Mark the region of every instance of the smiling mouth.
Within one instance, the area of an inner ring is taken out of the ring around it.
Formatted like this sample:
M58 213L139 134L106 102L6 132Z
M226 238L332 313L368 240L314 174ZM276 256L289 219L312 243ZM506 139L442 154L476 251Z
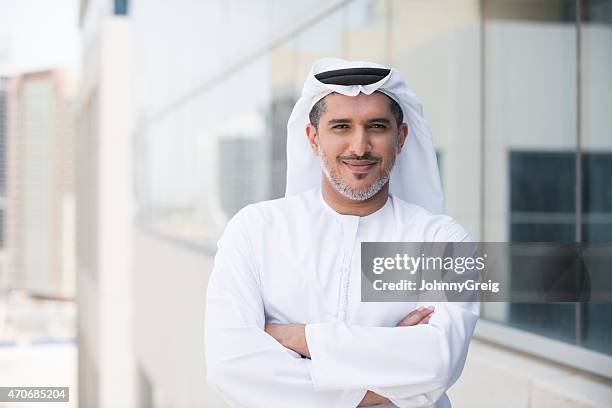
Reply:
M374 161L352 160L348 161L342 161L344 165L348 167L351 172L356 173L366 173L368 172L379 163Z

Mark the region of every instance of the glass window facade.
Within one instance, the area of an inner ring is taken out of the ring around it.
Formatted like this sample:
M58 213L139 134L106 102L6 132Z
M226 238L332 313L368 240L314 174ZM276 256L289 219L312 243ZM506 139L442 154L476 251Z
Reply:
M467 227L476 241L559 241L612 242L612 233L612 21L612 1L541 0L354 0L341 3L309 0L296 1L293 10L270 0L255 8L239 2L201 7L201 13L214 17L209 26L189 26L190 38L177 33L151 32L166 51L162 59L143 46L139 60L146 75L138 83L146 109L136 133L136 186L141 222L163 234L213 247L227 220L241 207L251 202L283 196L285 184L286 123L311 64L321 56L378 61L398 68L421 100L432 129L437 155L443 158L442 172L446 212ZM483 304L483 318L593 350L612 355L612 304L565 304L549 305ZM164 13L140 15L137 6L132 13L135 22L175 17ZM236 29L221 31L226 21ZM150 87L151 75L161 86Z

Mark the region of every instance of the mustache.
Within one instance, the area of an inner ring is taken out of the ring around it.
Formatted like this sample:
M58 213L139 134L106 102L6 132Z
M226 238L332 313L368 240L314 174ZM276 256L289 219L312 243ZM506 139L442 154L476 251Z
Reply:
M369 153L365 153L364 155L360 156L354 155L342 156L338 156L339 161L340 160L360 160L376 162L380 162L381 158L378 156L373 155Z

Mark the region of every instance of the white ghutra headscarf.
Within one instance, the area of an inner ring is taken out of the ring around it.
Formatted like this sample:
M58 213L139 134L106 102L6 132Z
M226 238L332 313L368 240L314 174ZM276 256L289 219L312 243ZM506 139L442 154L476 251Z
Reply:
M285 197L321 186L322 170L318 157L311 151L305 131L313 105L328 94L335 92L348 96L357 96L360 92L369 95L376 91L380 91L395 100L400 106L404 115L404 122L408 124L409 133L401 152L397 157L390 178L390 194L405 201L419 205L437 215L443 212L443 196L435 152L432 141L431 130L423 115L422 105L414 93L409 89L398 71L375 63L326 58L315 62L305 82L300 99L296 103L288 122L287 157L287 180ZM368 72L358 68L375 68L371 71L383 72L385 75L371 76L376 82L363 80L363 72Z

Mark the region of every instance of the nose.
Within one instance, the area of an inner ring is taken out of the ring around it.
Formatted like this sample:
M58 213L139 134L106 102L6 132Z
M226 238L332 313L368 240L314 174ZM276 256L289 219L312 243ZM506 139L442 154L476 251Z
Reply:
M371 147L370 139L368 133L365 129L361 128L357 128L351 136L350 147L350 153L357 156L362 156L366 153L371 151L372 145Z

